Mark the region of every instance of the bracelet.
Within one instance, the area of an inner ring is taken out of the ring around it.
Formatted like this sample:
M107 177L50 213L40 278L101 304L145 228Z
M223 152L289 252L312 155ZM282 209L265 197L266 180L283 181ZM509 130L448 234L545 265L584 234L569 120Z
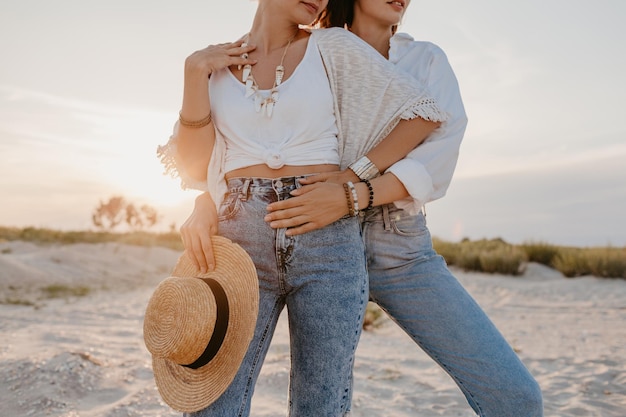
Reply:
M349 181L346 183L351 193L352 197L352 201L354 209L355 215L358 215L359 211L358 197L354 184Z
M371 179L379 175L380 173L378 169L371 161L366 155L349 165L349 167L361 180L366 179Z
M368 179L363 179L363 182L367 185L369 192L369 197L368 204L365 210L371 209L373 207L374 199L374 194L373 187L371 183Z
M181 125L191 128L201 128L206 126L211 123L212 119L211 113L210 113L204 118L200 120L195 121L191 121L187 120L182 117L182 112L183 111L179 112L179 121Z
M344 183L343 185L346 197L349 215L350 216L352 217L356 216L351 197L351 192L347 183Z

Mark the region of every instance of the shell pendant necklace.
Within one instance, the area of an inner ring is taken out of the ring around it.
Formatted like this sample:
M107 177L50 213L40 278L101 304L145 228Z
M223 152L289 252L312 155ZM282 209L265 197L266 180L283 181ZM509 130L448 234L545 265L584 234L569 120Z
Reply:
M275 106L278 101L279 96L277 88L282 82L285 70L283 64L288 48L299 32L299 29L289 40L284 50L279 64L275 70L274 84L270 91L268 96L264 97L261 93L252 73L252 67L249 63L243 67L242 76L242 81L245 85L245 98L253 97L255 109L257 113L262 112L269 118L271 118ZM249 32L242 46L243 47L248 45L250 35ZM242 58L248 58L248 54L242 54Z

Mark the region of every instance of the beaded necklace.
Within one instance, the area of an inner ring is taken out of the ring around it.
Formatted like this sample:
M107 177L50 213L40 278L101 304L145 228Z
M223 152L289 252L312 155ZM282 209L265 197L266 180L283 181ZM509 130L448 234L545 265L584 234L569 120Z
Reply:
M245 98L253 97L256 112L263 112L269 119L272 116L275 105L278 101L279 96L277 88L282 82L285 70L283 64L288 48L299 32L299 29L289 40L284 50L279 64L275 70L275 76L273 85L268 96L264 97L261 93L252 73L252 67L249 63L243 67L242 78L242 82L245 83ZM248 46L250 34L248 33L242 47ZM248 54L243 54L242 58L248 58Z

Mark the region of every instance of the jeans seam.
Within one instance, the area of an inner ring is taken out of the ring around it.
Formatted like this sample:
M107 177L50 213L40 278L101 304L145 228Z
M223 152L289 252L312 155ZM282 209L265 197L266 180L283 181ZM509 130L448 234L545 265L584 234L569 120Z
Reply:
M250 371L248 375L244 393L242 398L242 402L238 413L238 417L243 417L245 414L246 405L250 390L253 385L254 378L254 374L259 362L260 357L263 350L264 343L267 338L270 326L270 323L272 323L278 309L279 303L280 302L276 301L272 309L265 326L262 337L260 339L257 345L255 354Z
M424 348L421 344L420 346L421 348L435 359L446 371L457 384L460 387L462 387L462 390L466 392L468 396L470 396L475 405L478 412L480 416L484 417L483 411L481 406L477 399L471 391L470 389L465 386L465 385L447 365L447 364L443 362L439 356L433 353L430 349ZM401 326L403 329L405 327Z
M356 349L358 345L361 330L362 331L364 308L362 308L358 318L357 317L352 347L352 352L349 362L349 367L352 368L355 360ZM344 394L342 398L343 402L340 409L344 417L350 413L350 403L346 403L347 397L352 388L352 377L349 377L348 384L344 389ZM360 304L363 306L369 301L369 283L366 279L361 288L361 297ZM353 370L349 373L352 375Z

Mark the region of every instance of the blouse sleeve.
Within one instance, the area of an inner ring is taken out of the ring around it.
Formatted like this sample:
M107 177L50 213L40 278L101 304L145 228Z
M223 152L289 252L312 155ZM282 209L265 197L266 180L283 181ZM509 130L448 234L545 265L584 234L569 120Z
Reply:
M182 189L193 189L203 191L208 191L208 186L207 181L199 181L191 177L185 170L184 164L179 161L177 151L177 143L179 126L179 122L177 121L174 126L172 134L166 144L157 147L157 155L164 167L164 174L169 175L173 178L179 178L180 180Z
M396 206L414 214L426 203L435 200L444 196L449 186L457 163L460 147L467 124L467 118L463 104L457 80L444 52L437 46L430 44L430 55L426 75L423 69L415 65L414 71L421 70L421 74L412 74L416 77L426 78L426 84L430 93L449 116L447 120L427 138L425 142L410 152L405 159L398 161L387 170L394 174L403 184L409 193L410 198L395 202ZM419 58L409 57L414 60Z

